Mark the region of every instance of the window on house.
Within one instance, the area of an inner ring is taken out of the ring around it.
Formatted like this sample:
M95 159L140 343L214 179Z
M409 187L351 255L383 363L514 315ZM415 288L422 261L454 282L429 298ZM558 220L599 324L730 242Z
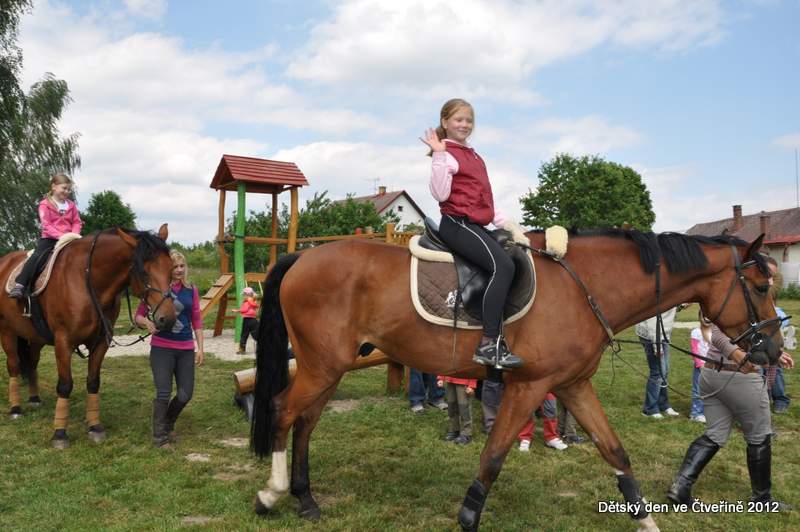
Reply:
M398 212L403 212L403 207L402 205L398 205L397 208Z

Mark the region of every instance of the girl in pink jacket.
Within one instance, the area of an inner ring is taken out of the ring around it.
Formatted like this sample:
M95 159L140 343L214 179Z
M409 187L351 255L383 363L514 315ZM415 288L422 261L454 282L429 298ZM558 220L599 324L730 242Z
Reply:
M42 232L34 251L17 277L15 285L8 295L13 298L20 299L24 296L24 290L31 282L39 261L51 251L60 237L67 233L80 233L83 224L80 217L75 203L69 199L72 189L73 182L67 175L58 173L52 176L50 180L50 192L39 202L38 211Z

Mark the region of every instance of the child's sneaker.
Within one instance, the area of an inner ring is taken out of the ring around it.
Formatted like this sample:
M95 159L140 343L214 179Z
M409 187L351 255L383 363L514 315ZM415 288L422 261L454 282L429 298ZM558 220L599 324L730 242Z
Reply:
M559 438L555 438L545 442L546 445L557 450L562 451L569 447Z
M424 409L423 405L420 403L411 406L411 411L416 414L420 414L423 413Z
M529 452L530 450L531 441L526 439L524 439L520 441L519 446L519 451L524 452Z

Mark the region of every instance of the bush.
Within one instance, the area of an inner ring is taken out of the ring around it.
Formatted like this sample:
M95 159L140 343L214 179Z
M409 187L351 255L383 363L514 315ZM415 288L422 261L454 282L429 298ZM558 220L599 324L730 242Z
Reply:
M793 283L787 286L787 287L780 290L778 299L800 299L800 285Z

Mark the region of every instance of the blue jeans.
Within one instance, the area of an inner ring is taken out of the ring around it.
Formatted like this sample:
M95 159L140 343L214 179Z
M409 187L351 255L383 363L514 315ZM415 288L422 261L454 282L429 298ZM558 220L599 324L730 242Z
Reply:
M438 403L444 399L445 389L437 386L435 375L423 373L418 370L411 368L409 380L409 400L411 405L422 404L426 401L426 389L427 391L427 401L432 404Z
M640 337L640 341L644 347L650 372L646 385L644 405L643 412L647 415L651 415L670 408L668 397L668 391L666 386L662 386L662 372L665 379L667 378L669 370L669 355L667 342L662 342L661 358L656 357L655 343Z
M781 408L788 408L791 399L785 394L785 384L783 371L783 367L778 367L776 373L774 383L771 390L771 397L774 402L774 406L776 409Z
M701 395L699 387L700 369L701 368L695 367L693 371L692 386L692 400L690 414L690 418L704 414L704 407L703 400L698 397Z

